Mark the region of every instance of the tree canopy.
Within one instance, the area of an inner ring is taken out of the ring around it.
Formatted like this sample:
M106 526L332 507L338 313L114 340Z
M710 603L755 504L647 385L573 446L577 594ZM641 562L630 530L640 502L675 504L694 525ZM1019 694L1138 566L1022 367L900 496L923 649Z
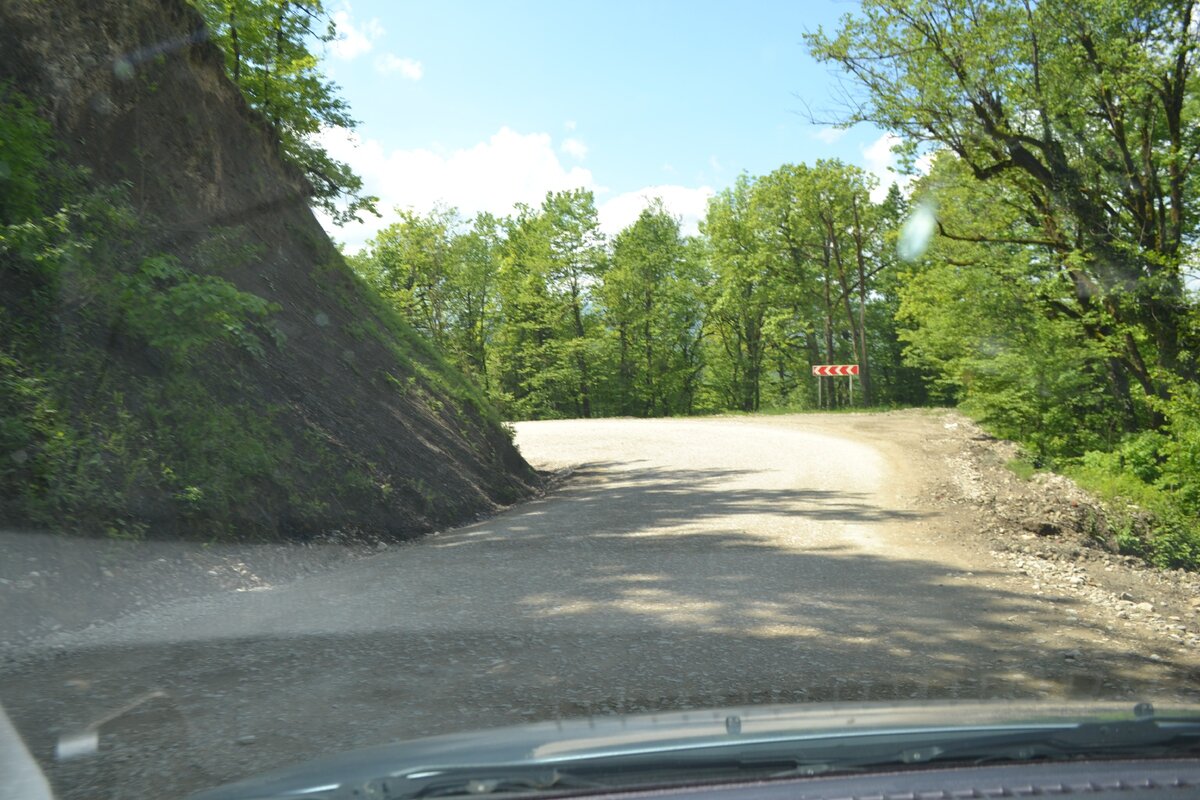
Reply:
M377 198L363 194L363 181L348 165L331 157L317 138L324 129L352 129L357 125L336 84L326 79L310 46L334 40L337 31L321 0L192 0L204 17L212 38L224 52L228 76L238 86L250 106L262 114L284 157L303 173L311 187L313 204L338 224L360 219L363 212L375 213Z
M989 216L939 221L939 233L949 240L1031 248L1045 289L1034 298L1046 315L1072 321L1078 335L1096 344L1106 355L1112 394L1132 430L1147 412L1158 426L1165 420L1161 407L1174 381L1197 379L1197 340L1187 317L1195 311L1185 291L1184 266L1193 256L1196 219L1196 156L1200 143L1195 69L1196 23L1192 2L962 0L866 0L859 14L847 16L836 34L816 33L808 38L813 54L846 70L853 87L844 122L869 121L900 133L910 156L925 147L951 152L995 208L1010 209L1001 228Z

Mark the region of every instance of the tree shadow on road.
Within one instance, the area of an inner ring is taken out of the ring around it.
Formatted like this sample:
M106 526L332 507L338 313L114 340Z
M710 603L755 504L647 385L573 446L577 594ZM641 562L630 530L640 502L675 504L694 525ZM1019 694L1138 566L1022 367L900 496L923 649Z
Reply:
M632 465L592 464L557 494L490 520L344 566L338 580L354 584L354 617L322 624L318 606L332 584L320 575L278 589L229 597L219 613L232 620L263 620L260 630L213 638L183 624L166 639L48 653L0 675L1 698L66 798L95 796L105 782L127 783L126 796L170 796L315 755L402 738L562 717L786 702L1042 698L1197 699L1199 677L1170 654L1130 653L1116 636L1071 617L1072 598L1024 594L995 574L965 574L937 561L903 557L870 548L871 532L921 515L878 506L866 495L808 489L738 489L747 471L661 469ZM131 741L177 743L132 747L117 767L110 760L57 764L51 759L54 732L150 690L166 691L178 713L136 722ZM280 627L279 607L295 607L295 628Z
M635 465L642 462L598 462L584 465L576 470L572 480L547 500L531 502L489 523L472 526L468 535L475 539L497 536L508 538L510 531L529 531L519 538L524 541L537 541L544 537L589 537L623 534L685 524L694 526L741 516L775 516L827 522L864 523L920 519L928 515L900 509L884 508L870 502L867 493L814 489L800 486L776 489L740 488L737 480L756 475L755 471L727 469L673 469ZM521 518L542 518L537 526L516 521Z

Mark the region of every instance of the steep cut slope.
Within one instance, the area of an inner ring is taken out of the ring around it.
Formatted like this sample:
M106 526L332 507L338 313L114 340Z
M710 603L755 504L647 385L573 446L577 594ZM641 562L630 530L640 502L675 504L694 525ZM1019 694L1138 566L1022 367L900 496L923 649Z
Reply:
M73 337L103 353L93 374L77 374L65 414L142 421L160 442L174 442L171 454L144 459L137 475L102 472L96 496L121 497L120 505L105 512L130 521L137 532L203 529L217 518L224 534L299 537L336 529L407 536L466 519L527 495L538 480L477 390L358 283L306 205L307 184L282 162L262 122L223 74L221 54L207 41L199 15L182 0L3 0L0 4L0 79L30 98L51 125L62 157L91 171L91 186L122 185L138 219L139 254L166 254L191 275L215 276L270 303L270 335L248 352L229 347L208 348L203 358L173 358L137 328L128 308L97 321L80 311L88 302L62 289L53 313L58 336ZM239 420L232 430L198 424L178 395L168 410L157 403L165 384L201 387L197 404L210 403ZM244 476L223 492L178 478L181 473L216 474L229 448L254 449ZM208 284L143 267L141 288L168 285L205 288ZM0 298L16 314L24 301L11 282ZM0 514L21 518L22 508L0 504Z

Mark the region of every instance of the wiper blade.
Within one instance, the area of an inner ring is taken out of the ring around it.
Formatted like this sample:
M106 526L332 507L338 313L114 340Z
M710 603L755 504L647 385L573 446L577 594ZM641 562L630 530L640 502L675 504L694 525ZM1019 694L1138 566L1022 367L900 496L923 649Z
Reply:
M794 774L808 776L860 771L855 765L789 757L761 759L717 755L710 752L706 756L669 754L610 759L551 769L541 765L509 765L461 768L383 778L370 782L365 793L357 786L347 797L375 797L391 800L416 800L476 796L528 796L546 793L559 797L573 793L651 788L692 783L705 780L721 781L751 775L762 779ZM342 794L330 795L330 800L341 800Z
M529 795L550 792L565 794L573 791L593 791L597 789L611 789L614 785L589 780L567 771L518 765L437 771L417 776L403 775L377 779L365 786L345 787L350 793L346 796L378 798L382 800L421 800L427 798L443 798L477 796ZM342 798L341 794L331 795L331 800Z
M1148 720L1084 723L1068 728L1013 732L961 742L926 755L925 760L1028 760L1037 758L1130 757L1153 757L1190 755L1200 750L1200 721L1192 720Z
M475 796L496 798L540 795L565 796L573 793L617 790L745 779L780 779L959 764L979 764L1009 761L1056 761L1086 758L1156 758L1200 754L1200 718L1144 718L1132 720L995 728L888 731L866 734L738 743L729 742L666 751L614 754L553 764L486 764L446 767L397 774L350 786L345 784L332 794L320 794L329 800L366 797L393 800L426 800Z
M410 798L427 798L484 795L523 794L556 790L611 788L611 785L586 780L567 772L558 770L529 772L521 770L492 777L472 777L465 780L461 777L452 777L442 781L432 781L416 791L410 791L404 796Z

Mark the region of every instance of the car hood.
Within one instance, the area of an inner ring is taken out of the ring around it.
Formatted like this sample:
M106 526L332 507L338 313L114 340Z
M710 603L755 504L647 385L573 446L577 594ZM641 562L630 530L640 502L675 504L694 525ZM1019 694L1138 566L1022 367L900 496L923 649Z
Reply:
M264 798L320 796L370 780L479 765L535 765L558 766L597 757L663 753L730 744L855 736L888 732L954 730L1031 725L1063 725L1133 716L1134 703L1026 702L997 701L962 703L816 704L719 708L681 712L610 716L561 720L435 736L354 750L266 773L193 795L191 800L244 800ZM1200 706L1170 709L1172 714L1200 716Z

